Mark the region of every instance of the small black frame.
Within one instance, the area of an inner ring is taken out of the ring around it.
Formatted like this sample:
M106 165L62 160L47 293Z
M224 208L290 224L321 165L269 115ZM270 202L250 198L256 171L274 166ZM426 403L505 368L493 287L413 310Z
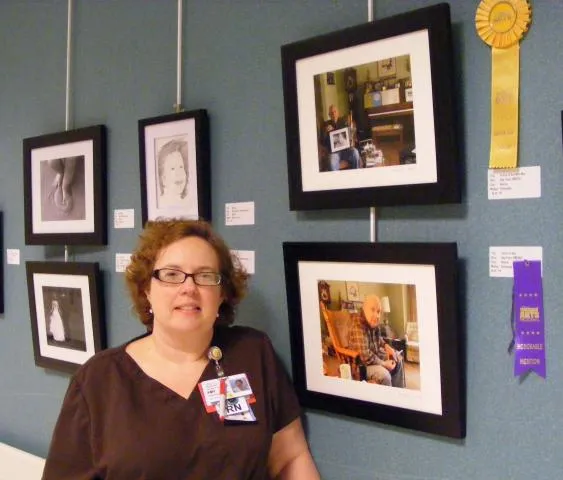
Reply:
M106 347L103 296L100 271L98 263L77 263L28 261L26 267L28 293L35 365L42 367L72 373L90 357Z
M177 217L211 220L211 185L209 120L206 109L199 109L139 120L138 127L141 181L142 215L143 224L148 220Z
M106 208L107 204L106 191L106 129L104 124L23 139L24 210L25 214L25 245L107 245Z

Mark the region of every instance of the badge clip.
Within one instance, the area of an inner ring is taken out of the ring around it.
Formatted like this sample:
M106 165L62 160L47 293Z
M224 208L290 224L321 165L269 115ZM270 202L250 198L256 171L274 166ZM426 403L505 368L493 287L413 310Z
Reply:
M223 377L225 374L223 369L220 363L220 361L222 358L222 352L220 348L216 346L211 346L208 352L208 359L214 361L215 365L215 369L218 377Z

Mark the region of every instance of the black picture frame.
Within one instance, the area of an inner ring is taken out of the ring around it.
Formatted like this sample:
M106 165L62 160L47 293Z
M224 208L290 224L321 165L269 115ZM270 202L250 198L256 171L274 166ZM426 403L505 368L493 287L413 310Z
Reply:
M209 119L205 108L138 120L138 129L140 161L142 209L142 219L144 225L147 220L178 217L211 220L211 184ZM178 168L170 167L171 171L177 172L166 175L164 159L181 162ZM179 187L178 173L185 176L185 180Z
M4 313L4 288L3 269L5 254L4 256L3 237L3 212L0 211L0 255L2 259L0 262L0 314Z
M457 298L457 247L455 243L284 242L283 249L292 359L293 379L301 404L306 407L454 438L464 438L466 430L464 333L458 313ZM358 343L349 342L351 329L362 325L362 303L346 301L347 281L357 285L361 302L374 293L380 297L380 306L387 305L387 316L377 327L386 341L402 359L403 384L391 386L373 383L372 371L357 347ZM327 283L329 290L324 299L320 297L319 286L326 288Z
M96 125L83 128L23 139L24 202L25 222L25 245L107 245L106 151L106 129L104 125Z
M27 261L26 271L32 335L35 364L40 367L73 373L90 357L106 347L106 335L101 277L98 263L77 263Z
M448 3L428 7L281 46L289 196L290 210L305 210L400 205L455 203L461 202L456 122L453 87L454 82L450 11ZM326 137L328 126L327 113L332 105L343 115L334 127L351 126L354 132L354 147L335 157L327 146ZM380 77L383 62L392 66Z

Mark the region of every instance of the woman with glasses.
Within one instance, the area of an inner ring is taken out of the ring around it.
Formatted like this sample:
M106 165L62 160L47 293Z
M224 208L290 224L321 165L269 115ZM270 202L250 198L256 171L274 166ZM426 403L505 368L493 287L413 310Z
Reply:
M233 262L229 248L207 223L202 221L166 220L148 222L126 272L126 281L136 313L148 332L122 346L101 351L79 369L71 381L53 436L44 471L44 480L87 479L241 479L320 479L309 451L300 420L300 409L292 386L266 335L250 327L232 326L236 307L246 293L247 275L238 263ZM230 376L247 379L251 392L236 393L227 381Z

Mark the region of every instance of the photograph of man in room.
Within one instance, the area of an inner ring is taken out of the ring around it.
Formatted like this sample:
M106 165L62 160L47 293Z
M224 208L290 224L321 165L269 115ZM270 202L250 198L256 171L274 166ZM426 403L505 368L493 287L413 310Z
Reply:
M416 163L413 87L410 64L410 55L402 55L339 70L314 75L315 104L318 136L318 159L320 172L411 164ZM348 133L347 148L336 147L332 132L346 128Z
M320 332L321 336L323 375L357 381L364 381L379 385L416 390L420 390L420 376L416 286L409 284L374 283L357 281L318 280Z

